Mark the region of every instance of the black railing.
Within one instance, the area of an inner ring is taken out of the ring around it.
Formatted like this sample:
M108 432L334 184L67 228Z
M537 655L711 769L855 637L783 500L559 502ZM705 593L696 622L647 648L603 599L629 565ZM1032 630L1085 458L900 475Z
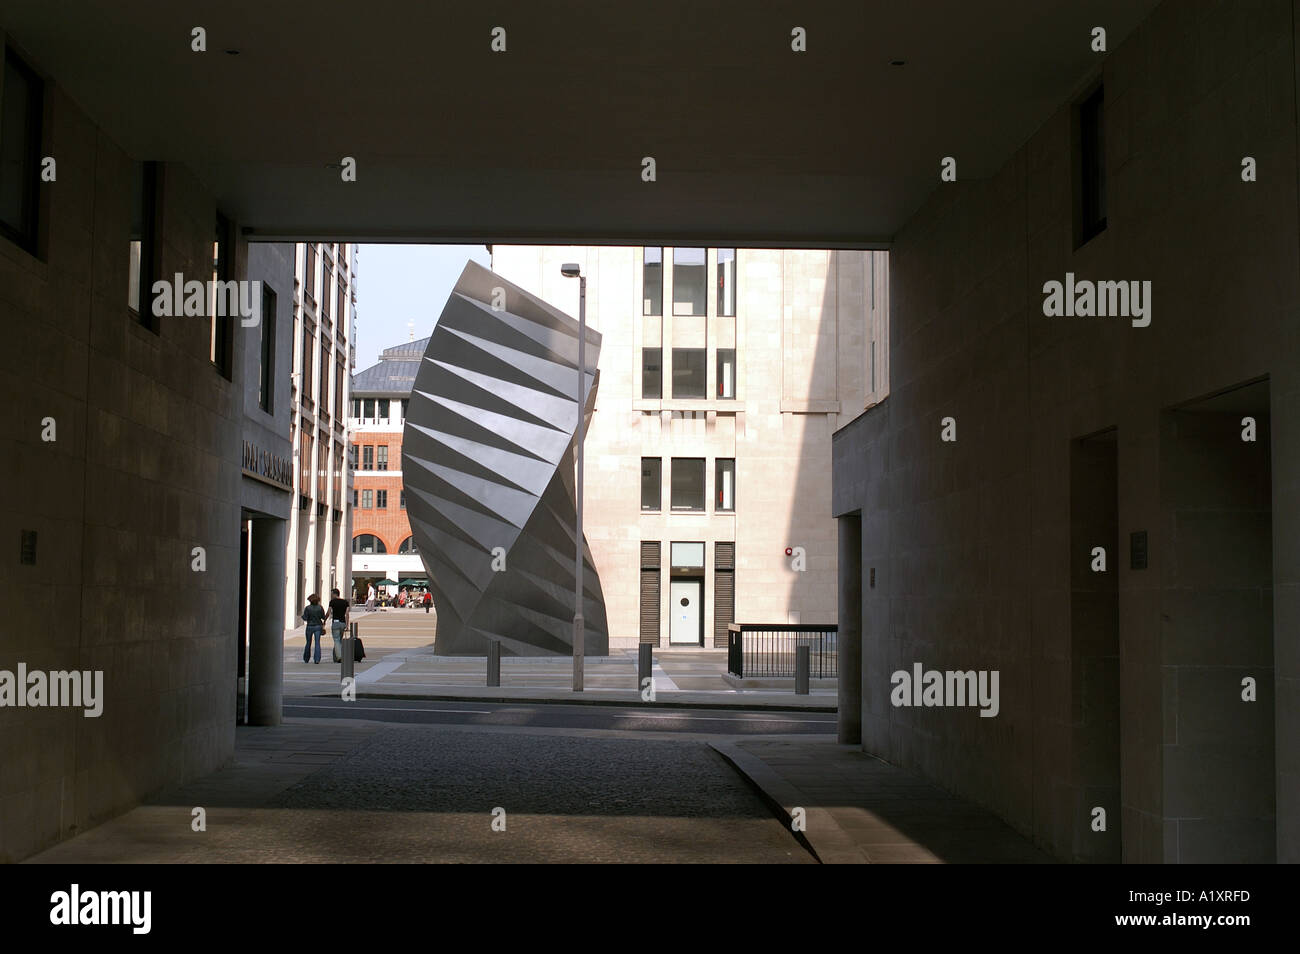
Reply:
M796 646L810 646L810 678L834 678L838 676L837 625L769 624L730 624L729 629L728 656L728 671L739 678L760 677L795 677Z

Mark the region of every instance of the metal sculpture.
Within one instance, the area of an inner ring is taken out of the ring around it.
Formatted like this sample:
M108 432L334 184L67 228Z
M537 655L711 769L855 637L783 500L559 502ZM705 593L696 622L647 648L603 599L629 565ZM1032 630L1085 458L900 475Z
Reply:
M574 486L578 321L479 265L468 262L437 321L414 384L404 430L402 464L409 520L430 581L437 614L436 653L448 655L486 655L489 640L499 640L504 653L522 655L572 654L575 601L575 499ZM607 655L608 631L601 584L584 540L585 654ZM584 414L589 422L598 383L599 333L587 329Z

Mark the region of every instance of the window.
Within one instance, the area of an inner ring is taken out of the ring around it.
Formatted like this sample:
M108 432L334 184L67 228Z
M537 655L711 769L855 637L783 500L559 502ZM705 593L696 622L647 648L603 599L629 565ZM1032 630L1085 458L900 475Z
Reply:
M376 509L387 509L387 490L381 490L376 490Z
M646 511L661 511L662 489L661 473L662 463L661 458L641 458L641 510Z
M662 398L662 348L643 348L642 353L642 398L657 399Z
M329 392L330 372L330 365L326 351L328 346L326 341L322 339L321 348L319 406L321 416L327 415L330 405Z
M300 460L299 475L299 490L305 497L309 493L312 450L312 437L304 430L299 429L299 456Z
M356 488L353 491L352 505L354 509L357 509L359 504L359 492Z
M328 262L324 262L322 270L322 288L318 308L322 323L330 322L329 308L331 303L332 270Z
M361 534L353 538L352 553L357 554L387 554L386 545L376 536L372 534Z
M2 86L3 98L0 102L0 233L31 253L36 252L41 128L44 92L43 84L37 74L17 57L12 49L5 48Z
M362 509L373 509L373 491L369 489L364 489L362 492Z
M159 333L160 321L152 311L151 295L155 272L156 164L151 162L137 162L133 164L132 179L133 183L132 218L129 247L128 305L137 315L141 323L155 333Z
M308 243L305 247L305 270L304 295L315 302L316 247Z
M365 399L363 402L363 412L362 417L366 419L373 419L375 415L375 399Z
M1104 134L1104 106L1103 89L1099 88L1079 106L1079 153L1078 157L1079 195L1079 245L1085 243L1107 227Z
M277 306L277 295L267 284L262 283L261 316L259 324L260 343L259 356L259 407L268 414L273 414L273 397L275 373L275 330Z
M341 359L336 363L335 386L335 419L341 421L343 417L343 399L345 376L344 366Z
M715 462L715 512L735 512L735 459L718 458Z
M377 417L384 419L390 418L390 399L379 399L377 402Z
M718 349L716 353L716 367L717 397L723 399L735 399L735 349Z
M302 356L300 385L302 402L307 406L312 406L312 401L310 395L314 374L314 328L304 322L302 333Z
M351 444L349 448L349 468L356 471L359 457L359 445L355 444Z
M399 493L399 509L406 510L406 504L405 491L401 490Z
M736 250L719 248L717 252L717 316L735 316L736 298Z
M212 284L208 306L210 322L210 360L220 374L229 380L232 376L233 326L233 315L239 310L239 292L233 284L227 285L231 276L231 230L229 221L218 212L216 218L213 245Z
M400 544L398 554L415 554L419 552L413 536L409 536Z
M341 506L343 498L344 486L343 476L344 472L344 452L342 446L336 444L333 456L333 480L332 497L335 508ZM335 509L337 515L339 510Z
M673 399L684 398L706 398L706 349L682 349L674 348L672 354L673 365L672 374L672 395Z
M316 498L319 510L317 515L323 515L327 492L327 471L329 460L329 435L325 430L317 429L317 451L318 457L316 466L317 488Z
M402 399L400 403L401 407L401 420L405 421L408 415L409 399Z
M362 470L374 470L374 451L375 449L373 445L365 445L363 448L363 459Z
M358 419L361 415L361 400L354 397L351 401L351 416Z
M673 510L703 511L705 507L705 458L673 458L671 464L671 506Z
M659 247L643 249L643 316L662 316L663 274L663 249Z
M342 274L342 270L340 270L339 282L337 292L337 306L334 316L334 320L339 329L341 335L345 324L345 304L344 281Z
M706 289L707 283L706 248L675 248L673 252L673 299L674 315L692 316L702 316L706 314Z
M388 470L388 445L380 445L377 449L377 458L376 469L382 471Z
M670 547L670 567L675 568L704 568L704 542L671 542Z

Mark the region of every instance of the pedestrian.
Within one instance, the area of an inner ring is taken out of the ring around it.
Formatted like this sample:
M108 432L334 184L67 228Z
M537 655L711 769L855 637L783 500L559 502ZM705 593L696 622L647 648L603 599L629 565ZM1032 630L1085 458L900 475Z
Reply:
M431 594L428 590L425 590L423 596L423 604L427 615L430 611L432 601Z
M368 587L366 603L366 612L373 612L375 608L375 600L376 596L374 584L372 582Z
M341 641L347 625L350 605L347 600L340 598L340 593L338 589L333 589L326 619L332 619L331 632L333 643L333 662L342 662Z
M314 593L309 596L307 605L302 614L302 618L306 623L306 645L304 651L304 663L308 662L312 654L313 638L315 647L314 652L314 662L319 665L321 653L321 641L323 634L326 611L321 605L319 595Z

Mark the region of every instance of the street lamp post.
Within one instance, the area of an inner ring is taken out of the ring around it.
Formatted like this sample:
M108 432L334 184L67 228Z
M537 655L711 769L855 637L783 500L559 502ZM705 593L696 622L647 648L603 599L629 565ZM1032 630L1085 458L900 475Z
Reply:
M579 304L577 422L575 434L576 446L576 491L575 495L576 513L575 608L573 640L573 692L583 692L584 684L585 623L583 611L583 538L584 430L585 320L585 299L586 277L581 274L580 266L575 263L567 263L562 266L562 274L566 277L579 277Z

